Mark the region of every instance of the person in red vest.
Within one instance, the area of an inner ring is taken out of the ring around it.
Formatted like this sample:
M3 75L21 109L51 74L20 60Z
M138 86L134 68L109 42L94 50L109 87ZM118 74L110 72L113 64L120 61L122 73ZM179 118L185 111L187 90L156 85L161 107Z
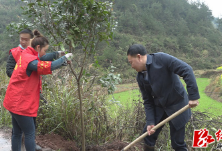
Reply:
M23 132L25 135L25 147L27 151L35 151L35 126L33 117L36 117L39 106L39 102L40 94L39 96L40 88L40 76L43 75L51 74L53 70L57 69L65 64L70 63L69 58L73 56L72 53L68 53L60 58L54 61L41 61L40 57L44 56L49 46L48 40L39 33L36 29L34 32L35 37L31 43L31 47L28 46L26 50L25 48L20 55L15 58L17 61L6 92L3 104L6 109L11 113L12 119L13 130L12 141L12 151L21 151L21 138Z
M10 78L14 70L17 60L14 59L20 58L19 57L24 49L26 49L30 44L31 40L34 36L33 32L29 29L24 29L19 33L19 37L20 45L19 43L18 47L13 48L10 50L9 51L9 55L6 66L6 73L8 76ZM40 146L36 144L36 151L41 150L41 147ZM36 120L35 116L34 118L34 121L37 121ZM42 99L41 95L42 96L40 92L40 96ZM12 133L13 135L13 131L12 129ZM35 122L35 126L36 124L36 122Z
M8 77L11 77L12 74L17 61L17 60L14 59L19 57L16 56L20 56L21 52L25 49L30 45L30 40L34 37L33 32L29 29L26 29L22 30L19 34L20 42L19 46L14 48L10 50L9 51L9 56L7 61L6 70L6 75L7 73Z
M13 48L10 50L9 51L9 55L6 66L6 73L10 79L10 77L11 77L14 70L14 69L19 57L24 49L26 49L31 44L31 40L34 36L33 32L29 29L24 29L19 33L20 45L19 43L18 47ZM59 58L60 57L65 55L66 54L62 51L58 51L56 52L52 52L42 56L40 59L40 60L45 61L52 61ZM46 104L46 100L44 98L42 93L40 91L40 98L42 101L43 99ZM40 146L36 144L36 151L41 150L41 148ZM33 118L34 120L36 126L36 117ZM12 132L13 134L13 131Z
M31 40L34 36L33 32L29 29L24 29L19 33L20 43L18 47L13 48L10 50L9 51L9 55L6 66L6 75L7 73L8 77L12 77L11 76L14 70L15 66L17 62L16 58L18 58L23 50L30 46L30 42ZM62 51L55 51L57 52L48 53L40 58L40 60L45 61L52 61L59 58L59 57L64 55L66 54Z

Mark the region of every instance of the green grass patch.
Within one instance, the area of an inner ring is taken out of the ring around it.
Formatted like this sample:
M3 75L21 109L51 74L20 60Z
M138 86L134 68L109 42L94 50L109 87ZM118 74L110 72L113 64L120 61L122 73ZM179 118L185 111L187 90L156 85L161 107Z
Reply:
M206 78L197 78L197 84L199 89L200 97L199 102L201 103L196 107L191 110L205 112L210 113L216 116L218 116L222 115L222 111L221 113L222 107L222 103L212 99L205 94L204 91L207 85L209 85L210 81L210 79ZM115 111L117 111L119 107L131 107L133 102L133 100L137 100L141 99L141 95L140 94L139 89L133 89L135 90L130 90L118 93L116 93L113 95L115 99L116 102L117 100L117 103L112 103L114 104L110 106L112 112L115 113ZM183 80L181 80L183 84L185 84ZM112 97L111 95L109 99L113 98Z
M123 108L130 108L132 106L133 100L137 100L140 99L140 94L139 89L132 89L134 90L129 90L122 92L118 93L114 93L113 96L111 94L109 98L110 102L110 105L109 105L111 113L111 117L116 117L118 112L118 109Z
M204 112L210 113L217 116L221 116L222 114L222 103L212 99L213 98L208 97L204 92L205 88L210 84L210 79L206 78L196 78L199 90L200 96L199 103L200 103L197 107L192 109L192 110Z
M135 89L133 90L126 91L124 92L116 93L113 95L116 100L119 101L121 101L119 102L123 105L127 105L131 106L133 100L138 100L138 97L139 99L141 95L140 94L139 89Z

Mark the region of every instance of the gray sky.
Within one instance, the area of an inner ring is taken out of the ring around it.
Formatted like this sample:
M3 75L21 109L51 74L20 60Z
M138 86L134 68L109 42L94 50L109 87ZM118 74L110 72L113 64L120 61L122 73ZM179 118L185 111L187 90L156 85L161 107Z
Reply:
M209 8L212 12L213 16L216 17L222 18L222 0L187 0L190 1L199 2L197 1L202 2L204 2Z

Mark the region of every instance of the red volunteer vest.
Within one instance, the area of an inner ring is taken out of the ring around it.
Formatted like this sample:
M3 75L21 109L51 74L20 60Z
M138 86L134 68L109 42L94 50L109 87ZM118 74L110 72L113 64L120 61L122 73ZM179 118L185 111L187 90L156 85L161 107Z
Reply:
M9 51L9 54L12 53L13 57L15 60L17 62L23 50L22 48L18 46L19 47L14 48Z
M38 54L33 48L29 47L27 49L23 50L23 51L18 60L14 70L8 86L3 104L6 109L15 114L32 117L36 117L37 115L38 110L39 106L40 80L40 75L43 74L51 74L51 62L47 61L40 61L38 57ZM38 59L39 60L37 68L37 72L32 70L32 73L29 78L26 73L26 70L28 65L31 61Z
M21 54L23 50L19 45L18 47L14 48L10 50L9 49L9 54L12 53L14 60L15 58L16 64L17 62L20 58ZM42 77L40 77L40 90L42 93Z

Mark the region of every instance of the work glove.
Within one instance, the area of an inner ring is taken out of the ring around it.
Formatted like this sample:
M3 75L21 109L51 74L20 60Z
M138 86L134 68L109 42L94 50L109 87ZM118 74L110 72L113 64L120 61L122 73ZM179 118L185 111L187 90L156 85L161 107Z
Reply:
M72 53L68 53L64 55L68 61L72 59L73 58L73 54Z
M65 52L63 51L58 51L59 57L66 55L65 54Z

